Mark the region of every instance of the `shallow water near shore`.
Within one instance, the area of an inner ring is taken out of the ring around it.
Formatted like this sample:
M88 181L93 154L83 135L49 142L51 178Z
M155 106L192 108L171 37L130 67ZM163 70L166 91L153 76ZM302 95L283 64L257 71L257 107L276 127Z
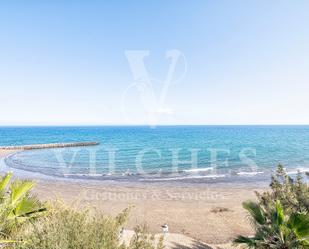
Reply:
M5 163L10 167L40 174L71 179L87 179L138 182L157 182L216 183L242 183L260 181L268 181L270 175L276 167L278 163L282 163L290 174L294 174L299 170L303 172L309 171L309 126L161 126L154 128L139 126L106 126L102 127L6 127L0 128L0 146L54 143L64 143L94 141L99 142L99 146L89 147L51 149L20 151L9 156L5 159Z

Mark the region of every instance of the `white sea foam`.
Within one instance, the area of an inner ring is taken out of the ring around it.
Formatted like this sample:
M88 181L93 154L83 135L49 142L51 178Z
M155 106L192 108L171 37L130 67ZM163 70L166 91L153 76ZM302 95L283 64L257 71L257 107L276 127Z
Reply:
M215 174L213 175L196 176L189 176L177 177L163 178L159 178L143 179L139 179L139 181L175 181L180 180L195 179L212 178L219 178L226 177L226 175L215 175Z
M185 172L192 172L190 173L197 172L202 172L209 171L214 169L214 167L207 167L203 168L194 168L186 170L182 170Z
M307 168L299 167L301 168L297 168L293 170L289 171L287 171L288 176L289 175L293 175L298 173L298 172L302 173L309 172L309 168Z
M75 177L73 176L82 177L100 177L105 175L103 174L96 173L91 174L85 173L86 174L78 173L73 173L69 174L71 173L65 173L67 174L63 174L63 176L68 177L72 176Z
M238 172L237 175L243 176L241 175L248 176L254 176L255 175L265 173L261 171L259 172Z

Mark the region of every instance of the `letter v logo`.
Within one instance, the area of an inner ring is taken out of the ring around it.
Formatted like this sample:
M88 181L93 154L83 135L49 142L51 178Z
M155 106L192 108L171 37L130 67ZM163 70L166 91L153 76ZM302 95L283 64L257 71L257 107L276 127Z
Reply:
M126 98L129 90L133 88L137 89L141 104L144 109L144 112L146 117L146 121L153 129L158 123L160 115L173 115L173 110L165 106L166 99L171 86L180 81L185 77L187 65L185 57L180 51L176 50L170 50L166 52L166 59L170 60L170 62L167 74L165 80L161 81L159 80L155 80L156 82L163 83L159 96L156 96L153 84L154 80L150 77L145 65L145 58L150 54L148 50L130 50L125 51L125 55L128 61L133 75L134 83L128 86L124 92L122 98L122 111L126 121L130 120L127 109ZM181 75L178 79L173 81L173 77L175 73L176 67L181 58L183 59L183 71Z

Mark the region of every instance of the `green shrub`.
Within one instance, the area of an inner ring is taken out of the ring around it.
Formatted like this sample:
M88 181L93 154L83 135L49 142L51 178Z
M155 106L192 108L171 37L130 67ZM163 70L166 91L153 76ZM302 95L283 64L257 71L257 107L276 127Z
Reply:
M51 204L48 209L34 196L29 193L35 184L31 181L25 180L24 181L18 180L10 181L13 174L9 173L0 179L0 248L15 249L164 249L162 236L157 243L152 235L147 234L146 226L139 226L135 228L135 233L128 246L120 243L120 231L127 220L130 208L126 209L115 218L103 215L103 213L94 210L84 209L77 210L66 206L58 202Z
M7 173L6 175L0 178L0 244L4 244L9 243L14 241L12 238L26 225L30 222L44 213L46 209L43 205L35 196L31 195L30 190L33 188L34 184L32 181L24 180L15 180L11 181L12 173Z
M259 202L265 209L275 206L276 200L280 200L281 203L284 209L287 213L300 212L309 212L309 186L303 180L302 176L299 172L295 180L288 176L282 165L279 165L275 175L271 177L270 192L268 191L261 194L256 192Z
M134 230L135 233L130 242L130 244L128 248L126 249L163 249L165 248L163 244L163 236L160 237L158 242L157 244L155 238L153 235L149 235L147 226L145 225L141 226L137 226Z
M255 229L255 235L252 237L239 236L233 241L237 244L245 244L248 248L269 249L275 248L280 249L302 249L309 248L309 214L299 213L294 213L289 216L284 213L282 206L279 200L277 200L275 208L266 211L262 206L254 202L245 202L243 205L246 210L250 213L253 226Z
M47 215L41 218L31 225L24 229L20 235L24 243L18 243L14 245L14 249L163 249L163 240L161 237L156 247L154 236L148 235L145 227L138 226L135 230L135 233L128 246L120 243L120 231L124 224L127 220L130 208L126 209L115 218L104 215L97 211L92 211L88 209L77 210L67 207L63 204L57 203L50 209Z
M58 203L49 211L48 215L42 218L27 229L22 236L25 242L25 243L16 245L15 248L22 249L111 249L124 248L119 245L119 232L128 215L129 209L125 210L115 218L105 216L99 212L92 213L88 210L82 210L78 211Z
M259 201L258 203L252 202L251 201L243 203L243 207L249 212L252 224L255 231L255 235L251 237L238 236L234 241L237 244L241 244L248 248L265 249L270 249L274 248L279 249L302 249L309 248L309 215L308 211L309 193L309 188L307 184L302 181L302 177L300 173L297 176L295 180L288 176L283 167L279 165L275 176L272 176L270 187L271 188L270 192L265 192L262 194L256 193Z

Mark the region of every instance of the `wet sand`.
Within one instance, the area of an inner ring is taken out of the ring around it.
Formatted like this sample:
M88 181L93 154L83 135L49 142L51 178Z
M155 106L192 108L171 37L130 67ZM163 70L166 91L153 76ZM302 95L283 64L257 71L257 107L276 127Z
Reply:
M234 237L240 234L249 236L252 232L247 216L241 205L242 202L249 199L255 200L254 190L262 191L263 189L252 186L236 185L209 184L184 186L176 186L157 183L129 184L122 184L93 181L80 181L50 180L36 179L37 183L34 191L42 200L52 200L59 199L71 205L92 206L109 214L115 215L129 206L133 206L128 224L125 229L132 229L136 224L147 223L151 233L161 233L161 225L167 222L171 233L183 235L182 239L186 241L187 236L191 238L198 243L200 241L210 244L223 244L231 242ZM11 152L5 151L0 151L1 158ZM225 248L223 245L219 248Z

